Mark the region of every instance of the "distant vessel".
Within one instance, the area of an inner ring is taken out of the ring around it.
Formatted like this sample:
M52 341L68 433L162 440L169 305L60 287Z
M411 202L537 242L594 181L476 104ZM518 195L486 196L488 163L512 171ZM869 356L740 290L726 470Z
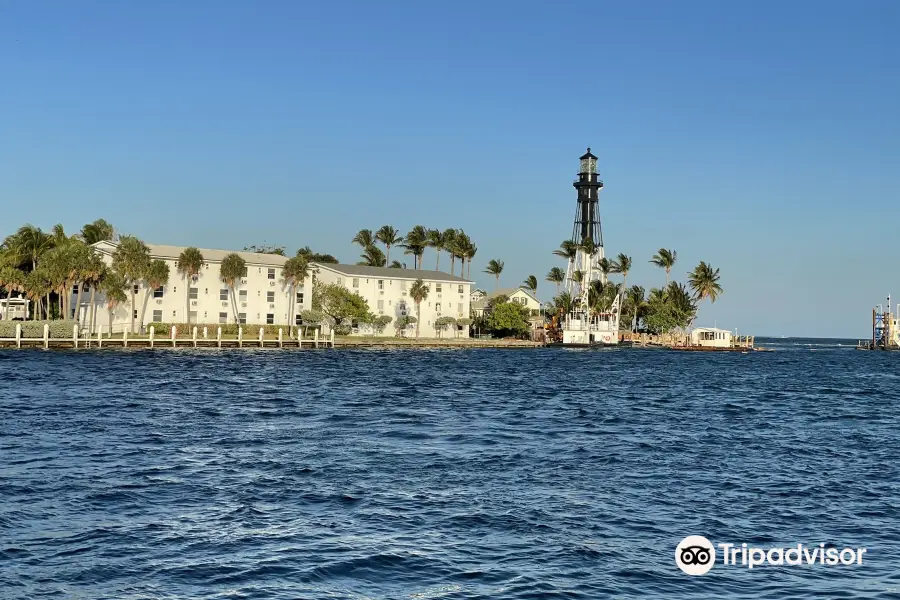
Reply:
M577 207L571 240L578 245L576 256L569 261L564 282L564 290L570 294L573 300L571 308L568 313L554 318L551 333L552 342L547 346L572 347L612 346L618 344L618 334L620 318L621 293L617 293L610 305L598 311L591 308L591 290L593 282L608 283L600 267L600 260L604 258L604 250L599 210L599 193L604 184L599 178L597 170L597 159L588 147L586 154L580 157L580 171L573 185L577 191Z
M878 305L872 311L872 330L870 339L858 341L857 350L900 350L900 303L898 303L896 316L891 309L891 296L888 294L886 310L882 312L882 306Z

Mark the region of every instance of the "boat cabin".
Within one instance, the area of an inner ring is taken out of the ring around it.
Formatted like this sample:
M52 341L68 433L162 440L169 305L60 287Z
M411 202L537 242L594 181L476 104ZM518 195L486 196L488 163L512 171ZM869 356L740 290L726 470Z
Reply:
M713 328L695 328L691 333L691 344L694 346L709 347L726 348L732 346L732 332L728 330Z

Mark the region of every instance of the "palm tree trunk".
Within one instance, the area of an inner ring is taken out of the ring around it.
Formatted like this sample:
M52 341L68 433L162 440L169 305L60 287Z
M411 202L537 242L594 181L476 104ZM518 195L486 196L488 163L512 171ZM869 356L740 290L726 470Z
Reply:
M294 307L296 295L295 290L295 284L292 282L290 286L290 291L288 317L289 337L293 337L293 329L295 320L294 313Z
M145 296L141 313L140 318L139 327L141 332L143 332L144 326L145 315L151 292L149 285L145 293Z
M455 271L455 260L456 256L451 251L451 269L450 274L453 275Z
M95 286L92 282L91 286L91 290L89 310L88 309L90 319L89 334L92 335L94 331L94 318L95 310L94 306L95 302Z
M236 295L235 290L233 286L229 286L231 294L233 311L233 315L235 320L235 324L239 324L239 320L238 313Z
M78 324L80 329L82 323L80 311L83 287L83 282L78 281L78 292L76 298L76 312L75 319Z
M385 243L386 247L386 265L389 267L391 263L390 260L390 253L391 245Z
M50 320L51 316L51 309L50 311L51 305L50 294L49 291L46 295L46 320Z
M418 339L419 337L421 320L420 309L420 304L421 303L417 302L417 311L416 332L416 338Z
M190 288L188 276L186 272L184 276L185 282L186 304L185 323L190 324L190 312L189 308L190 304Z
M467 270L466 279L470 279L471 260L469 260L469 262Z
M439 270L440 250L436 250L436 254L437 258L436 263L436 271L440 271Z
M131 309L130 316L131 329L130 333L134 333L135 323L135 319L134 315L135 311L135 301L136 301L134 288L134 284L131 282L130 287L131 302L130 311Z
M109 336L111 337L112 334L113 316L114 307L110 306L109 308L108 306L109 326ZM133 318L132 320L132 327L133 325Z
M499 289L499 274L497 274L496 277L496 288L494 289Z

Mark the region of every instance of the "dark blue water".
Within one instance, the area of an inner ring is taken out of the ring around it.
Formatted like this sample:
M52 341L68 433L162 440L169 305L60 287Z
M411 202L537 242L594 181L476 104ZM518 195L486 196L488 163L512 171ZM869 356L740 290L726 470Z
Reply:
M645 350L585 351L538 350L360 351L1 351L0 367L0 598L449 598L887 598L900 592L900 354L858 352L835 341L769 340L777 353L708 354ZM704 577L687 577L675 566L674 547L689 533L719 541L767 546L823 543L868 548L862 566L716 567Z

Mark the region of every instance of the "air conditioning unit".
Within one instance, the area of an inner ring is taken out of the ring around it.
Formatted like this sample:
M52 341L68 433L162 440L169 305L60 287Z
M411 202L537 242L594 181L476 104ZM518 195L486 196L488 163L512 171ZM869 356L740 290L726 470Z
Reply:
M382 289L380 292L381 295L384 295L384 291Z
M437 296L437 298L440 298L438 299L442 298L442 294L440 293L438 293Z
M383 315L384 313L384 311L382 310L378 310L378 314L380 315Z
M407 315L407 311L403 310L401 310L399 314L402 316L406 316Z
M156 304L161 305L162 303L162 299L156 299Z
M407 292L405 291L403 291L402 294L402 296L407 296Z
M191 302L191 306L197 306L198 303L197 300L192 300Z
M273 280L269 282L270 286L274 287L276 284L277 283Z
M247 278L241 278L241 284L247 284L248 282Z
M436 316L440 317L442 313L440 312L436 312Z
M241 308L242 307L246 308L247 307L247 303L246 302L242 302L241 304Z
M230 304L227 301L223 301L222 304L223 307L226 307Z
M272 304L269 304L269 308L272 309L276 308L274 303L270 303Z

